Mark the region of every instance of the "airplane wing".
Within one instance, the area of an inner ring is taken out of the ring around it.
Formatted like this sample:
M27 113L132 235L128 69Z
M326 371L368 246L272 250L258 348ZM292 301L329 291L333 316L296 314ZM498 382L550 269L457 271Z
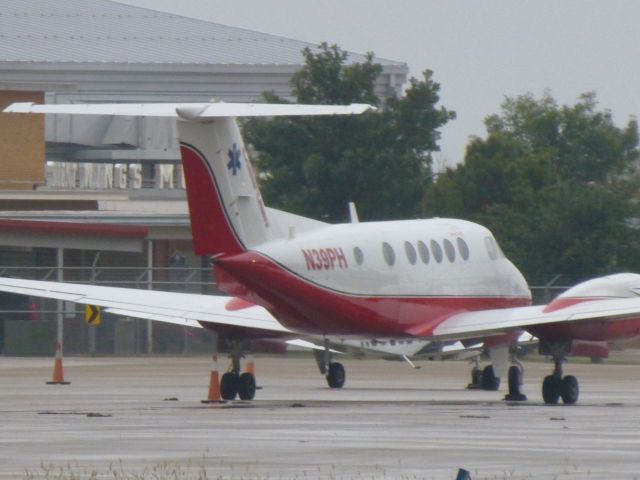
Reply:
M206 323L272 333L281 336L295 336L294 332L281 325L265 308L254 305L239 309L232 307L230 297L77 284L7 278L0 277L0 291L99 306L109 313L199 328ZM546 311L546 306L519 307L459 313L435 325L431 322L416 326L407 331L409 335L437 340L460 340L468 338L483 338L519 330L526 330L536 326L573 322L581 322L597 320L610 321L640 317L640 296L628 298L612 298L585 301L551 311Z
M423 335L432 336L438 339L458 339L471 338L505 333L519 329L528 329L537 326L571 322L584 322L596 320L607 322L640 317L640 296L626 298L611 298L596 300L584 299L586 300L557 310L549 311L545 305L538 306L509 308L461 313L450 317L435 326L426 324L412 329L410 333L421 336Z
M291 335L293 332L283 326L264 308L257 306L249 306L241 309L229 308L232 298L219 296L181 293L67 283L4 278L0 278L0 291L61 300L102 307L108 313L169 323L192 327L202 327L202 323L207 323L271 333L279 335Z

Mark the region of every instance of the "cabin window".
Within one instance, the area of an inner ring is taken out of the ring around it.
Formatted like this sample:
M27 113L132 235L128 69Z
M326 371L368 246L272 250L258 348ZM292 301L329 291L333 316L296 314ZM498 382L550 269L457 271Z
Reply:
M469 248L465 241L460 237L459 236L456 240L458 248L458 249L463 260L465 260L465 261L469 259Z
M443 242L445 253L447 257L450 262L454 262L456 257L456 253L455 248L449 239L444 239Z
M443 254L442 249L440 245L437 241L431 239L430 243L431 249L433 256L437 263L441 263L443 259Z
M498 258L498 252L497 245L492 237L485 237L484 240L486 250L488 255L490 259L495 260Z
M418 250L421 260L425 265L429 263L430 259L430 255L429 250L426 244L422 241L418 241L417 246L418 246Z
M353 255L355 260L358 265L362 265L364 261L364 255L362 251L359 247L355 246L353 250Z
M415 248L410 242L406 241L405 241L404 246L405 248L405 252L408 260L411 265L415 265L417 261L417 254Z
M383 241L382 246L382 250L385 261L389 266L393 266L395 262L395 253L392 246L388 243Z

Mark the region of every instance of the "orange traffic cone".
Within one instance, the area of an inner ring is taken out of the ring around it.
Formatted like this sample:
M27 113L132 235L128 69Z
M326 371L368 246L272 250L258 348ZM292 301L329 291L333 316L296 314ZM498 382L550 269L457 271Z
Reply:
M218 368L218 363L217 354L214 354L213 357L212 368L210 376L210 381L207 400L203 400L202 403L217 403L221 401L220 388Z
M66 385L70 384L70 382L65 382L64 377L62 361L62 347L60 342L56 342L56 347L55 359L54 363L53 378L51 382L46 382L47 384Z
M253 375L255 378L255 366L254 359L253 355L247 355L246 360L245 369L245 373L249 373Z

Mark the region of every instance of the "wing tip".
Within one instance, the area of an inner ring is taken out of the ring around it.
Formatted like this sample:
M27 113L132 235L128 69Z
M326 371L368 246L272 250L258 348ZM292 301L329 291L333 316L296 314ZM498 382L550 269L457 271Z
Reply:
M26 113L31 112L35 103L33 102L16 102L11 104L2 111L5 113Z

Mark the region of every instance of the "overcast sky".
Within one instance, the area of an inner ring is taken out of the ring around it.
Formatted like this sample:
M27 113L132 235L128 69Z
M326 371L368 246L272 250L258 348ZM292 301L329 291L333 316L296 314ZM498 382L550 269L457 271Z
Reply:
M379 56L408 63L411 76L418 76L427 68L434 71L435 80L441 84L441 104L457 112L458 118L443 129L441 143L442 155L450 164L462 160L469 135L484 136L483 118L498 111L504 97L530 92L539 96L548 88L559 103L573 104L582 92L596 91L601 107L610 109L620 126L640 111L640 0L529 0L324 0L316 2L301 0L120 0L126 3L316 43L336 43L344 49L362 53L372 51Z

